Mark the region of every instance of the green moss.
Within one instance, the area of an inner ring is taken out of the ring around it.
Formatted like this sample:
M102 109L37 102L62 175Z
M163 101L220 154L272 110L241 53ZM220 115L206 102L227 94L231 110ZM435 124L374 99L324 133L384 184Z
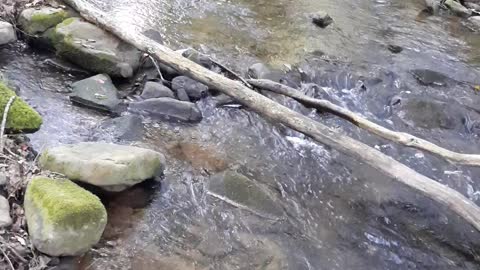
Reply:
M106 210L98 197L69 180L65 179L52 179L44 177L36 177L31 180L26 190L25 199L30 201L34 205L42 212L43 222L53 224L65 228L81 229L83 226L104 221L107 217Z
M75 21L79 19L77 18L70 18L63 20L63 21L58 24L57 24L56 28L59 29L57 28L65 27L71 24Z
M31 34L36 34L44 32L48 29L53 27L60 23L70 16L68 12L64 10L59 10L55 12L51 13L43 13L41 10L34 14L33 14L25 30Z
M11 133L24 132L33 132L39 129L42 123L42 118L37 112L21 99L17 97L11 106L7 118L6 127L7 131ZM4 115L3 114L5 107L9 100L12 96L16 96L15 92L10 89L2 82L0 82L0 115Z
M101 73L110 73L115 71L117 59L115 55L105 53L100 51L92 52L88 52L81 45L76 43L72 34L65 34L70 31L64 31L61 29L71 24L81 20L78 18L68 18L56 26L53 34L49 37L58 55L67 59L86 69Z

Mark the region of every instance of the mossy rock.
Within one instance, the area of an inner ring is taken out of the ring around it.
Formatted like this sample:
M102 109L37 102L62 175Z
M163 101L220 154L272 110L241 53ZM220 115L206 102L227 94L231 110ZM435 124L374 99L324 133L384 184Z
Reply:
M16 97L10 108L8 113L6 125L6 129L8 133L29 133L37 131L42 125L42 119L40 115L32 108L20 98ZM13 96L17 96L6 84L0 81L0 115L4 116L3 114L5 107L9 100Z
M107 215L106 210L98 197L69 180L65 179L52 179L44 177L36 177L29 182L26 192L24 202L25 211L30 237L35 247L42 252L52 256L72 256L81 254L85 252L98 242L103 232L107 222Z
M45 7L39 8L31 8L23 10L21 14L18 21L21 28L28 34L33 35L37 35L42 33L55 26L63 21L68 18L74 16L73 12L61 8Z
M139 65L141 56L141 52L133 46L122 41L115 36L94 25L79 18L68 18L56 26L53 33L49 33L48 37L53 45L58 55L65 58L87 70L97 73L104 73L116 77L131 77L134 71Z
M245 176L236 172L230 171L225 172L213 175L209 180L208 189L215 194L220 195L249 208L259 213L274 216L283 216L283 210L279 202L269 189L256 181L252 180Z

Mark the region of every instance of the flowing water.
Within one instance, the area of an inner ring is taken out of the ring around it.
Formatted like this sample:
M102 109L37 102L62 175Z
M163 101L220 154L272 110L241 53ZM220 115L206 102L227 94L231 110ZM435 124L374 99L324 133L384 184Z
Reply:
M145 119L144 138L132 143L163 152L167 158L167 171L160 183L149 182L114 196L104 196L109 212L109 224L100 245L88 256L66 260L62 267L66 269L290 269L480 269L478 249L480 245L480 236L455 215L414 191L398 184L356 160L314 142L302 135L270 122L245 109L216 107L213 96L198 103L205 117L201 123L190 125ZM302 90L309 95L326 97L386 127L415 134L453 150L480 153L479 134L479 97L474 86L480 82L478 35L470 31L459 18L446 16L429 16L422 13L423 5L419 0L141 0L87 0L124 25L125 29L158 34L157 39L174 48L195 47L242 74L251 63L263 62L280 69L292 64L302 69ZM52 145L97 139L112 141L111 137L95 129L106 117L70 104L65 92L69 84L81 77L56 72L42 62L52 55L32 51L24 44L1 48L0 68L19 91L44 117L44 127L30 138L37 149ZM315 112L285 98L272 96L278 101L376 148L422 173L454 188L474 201L480 200L480 170L449 164L436 157L379 139L335 117ZM254 214L210 195L205 185L209 176L227 169L241 172L274 192L284 213L280 218ZM309 13L325 9L336 22L324 30L310 24ZM438 71L431 85L420 84L415 78L425 73L424 69ZM387 45L399 45L405 49L399 54L391 54Z

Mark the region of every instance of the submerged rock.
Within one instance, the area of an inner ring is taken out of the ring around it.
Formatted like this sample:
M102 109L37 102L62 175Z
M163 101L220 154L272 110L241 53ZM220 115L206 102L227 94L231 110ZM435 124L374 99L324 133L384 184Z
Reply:
M174 95L172 91L167 87L162 84L157 82L149 81L150 82L146 82L141 96L144 99L149 99L154 98L165 97L174 98Z
M248 207L253 210L263 214L274 216L279 216L283 215L283 211L275 197L267 188L243 175L232 171L227 171L222 173L216 174L209 179L208 186L209 191L218 195L223 196L235 202Z
M31 180L27 187L24 202L25 214L30 238L34 246L40 251L52 256L70 256L79 255L87 251L95 244L99 241L107 222L107 213L99 198L67 179L52 179L44 177L36 177Z
M130 141L138 140L142 138L144 128L141 117L136 115L125 115L117 118L109 119L102 123L99 128L105 132L111 135L115 140Z
M203 117L201 112L195 104L190 102L180 101L175 99L169 98L155 98L133 103L130 104L129 109L135 112L141 113L145 113L152 116L161 116L177 120L189 122L200 122Z
M46 7L34 8L29 8L22 11L19 17L18 21L20 26L27 34L32 35L36 35L40 34L44 32L50 28L54 27L66 19L72 17L72 13L64 9L60 8L49 7L45 6Z
M446 129L460 128L463 115L461 108L455 108L454 105L443 102L421 98L416 98L402 101L401 108L398 114L401 119L408 124L417 127L429 129L437 128Z
M333 20L327 12L323 11L318 11L312 15L312 22L316 25L322 28L325 28L332 23L333 23Z
M105 73L114 76L127 78L132 76L134 71L139 65L142 53L134 47L118 39L118 38L96 26L79 18L69 18L56 26L54 31L50 36L51 41L59 55L88 70L99 73Z
M8 44L17 40L17 38L13 25L7 22L0 21L0 45Z
M71 180L83 182L98 186L106 190L113 191L120 191L146 180L154 177L163 173L165 163L165 159L163 155L152 150L129 146L104 143L97 143L89 142L70 145L65 145L48 149L42 154L39 160L40 166L44 169L63 174Z
M102 111L111 113L116 112L121 101L117 96L117 90L109 76L105 74L101 74L76 82L72 84L72 94L70 95L70 99L73 103Z
M445 75L439 72L434 71L425 69L414 69L416 70L411 70L412 75L415 77L420 84L428 86L447 86L447 84L451 79L449 78Z
M396 54L402 52L403 50L403 48L402 47L397 45L389 44L387 47L389 51Z
M198 100L207 96L208 94L208 86L205 85L188 77L184 76L177 76L179 77L175 77L172 81L172 89L177 92L183 90L187 93L188 97L192 100Z
M0 197L0 228L6 227L11 225L12 223L12 219L10 215L10 208L8 200L5 197L1 196Z
M257 270L276 270L287 269L287 260L285 255L280 246L273 241L265 237L258 236L244 233L239 233L238 240L246 252L248 257L248 269Z
M42 119L40 115L32 108L20 98L16 97L10 108L7 119L6 126L6 130L10 133L23 133L34 132L38 130L42 124ZM3 115L4 108L9 100L12 96L16 96L15 92L9 88L3 83L0 80L0 115Z
M445 0L444 5L448 7L455 15L467 18L468 17L472 15L472 11L469 9L465 7L460 3L454 0Z

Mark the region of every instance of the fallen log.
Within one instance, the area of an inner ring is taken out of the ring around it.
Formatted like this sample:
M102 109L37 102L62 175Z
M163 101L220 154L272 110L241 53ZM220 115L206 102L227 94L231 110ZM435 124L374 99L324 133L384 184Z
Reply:
M464 154L452 151L439 146L431 142L412 135L408 133L393 131L375 123L347 109L332 103L326 100L312 98L295 89L285 85L268 80L247 80L250 84L258 88L272 92L290 97L307 106L313 107L322 110L326 110L342 118L347 120L357 126L378 136L396 143L428 152L443 158L452 163L459 165L476 166L480 166L480 155L470 154Z
M180 73L199 81L233 98L247 107L273 122L284 125L304 134L320 143L327 145L376 169L391 179L402 183L420 192L461 217L478 231L480 231L480 208L460 193L438 182L419 173L377 150L351 138L339 132L275 102L268 98L254 91L238 81L234 81L204 68L170 49L152 40L137 32L128 31L105 14L90 4L80 0L63 0L78 11L83 18L114 34L124 41L154 56L162 63L175 69Z

